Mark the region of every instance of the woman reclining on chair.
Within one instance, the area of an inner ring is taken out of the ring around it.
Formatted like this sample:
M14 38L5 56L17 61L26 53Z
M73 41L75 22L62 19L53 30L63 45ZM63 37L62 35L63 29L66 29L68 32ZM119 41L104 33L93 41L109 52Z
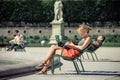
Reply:
M105 36L101 35L99 36L98 36L97 40L92 43L94 44L90 44L92 45L88 48L88 50L93 51L100 47L104 41L105 40Z
M77 30L77 31L80 35L82 38L82 39L78 44L78 45L73 44L73 43L68 41L68 43L67 41L65 45L70 48L69 50L65 49L64 50L63 49L64 48L56 45L53 45L51 46L49 51L46 57L43 61L43 62L37 65L36 67L43 67L41 71L36 73L36 74L40 75L43 74L47 74L47 70L52 60L52 57L56 54L61 55L61 51L62 53L63 58L64 57L68 58L73 59L79 56L80 52L80 50L82 50L86 48L87 46L88 48L88 46L91 42L91 37L89 35L89 30L91 30L90 27L84 24L80 25L78 29ZM71 52L69 54L66 52ZM64 51L62 52L62 51L62 50ZM72 53L71 51L72 49Z

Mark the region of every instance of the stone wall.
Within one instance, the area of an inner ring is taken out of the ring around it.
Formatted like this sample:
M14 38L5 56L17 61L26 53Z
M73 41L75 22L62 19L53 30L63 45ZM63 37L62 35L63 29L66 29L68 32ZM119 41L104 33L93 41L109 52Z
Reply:
M9 27L5 28L0 28L0 35L2 35L12 37L14 33L15 30L19 30L20 33L27 36L33 36L37 35L42 36L50 36L52 31L51 28L47 28L41 27L43 28L37 27L33 28L35 27L27 28L19 27L15 27L7 28Z
M105 35L112 34L110 35L119 34L120 36L120 28L105 28L101 27L103 28L97 27L93 28L92 29L90 32L91 35ZM77 34L76 31L77 28L70 27L72 28L66 27L65 30L65 35L68 36L73 36Z
M51 27L47 28L49 27L29 27L31 28L27 27L29 28L19 27L6 27L4 28L0 28L0 36L3 35L3 36L7 36L12 37L13 35L14 30L19 30L21 34L28 36L36 36L34 35L43 36L51 36L52 32L52 31ZM101 27L103 28L97 27L93 28L92 29L90 32L91 35L96 35L105 34L103 35L112 34L119 34L120 36L120 28L105 28ZM78 34L76 32L77 27L65 27L65 35L71 37Z

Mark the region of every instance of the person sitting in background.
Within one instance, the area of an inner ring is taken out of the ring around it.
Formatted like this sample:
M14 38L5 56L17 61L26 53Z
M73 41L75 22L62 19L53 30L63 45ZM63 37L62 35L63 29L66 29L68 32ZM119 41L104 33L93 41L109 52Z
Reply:
M95 50L99 47L101 46L105 39L105 36L102 35L98 36L98 37L96 41L93 41L93 44L87 49L92 51Z
M15 30L14 37L14 39L10 41L9 40L10 47L6 50L8 51L12 51L14 47L14 46L23 45L24 45L23 37L21 34L20 35L18 30Z

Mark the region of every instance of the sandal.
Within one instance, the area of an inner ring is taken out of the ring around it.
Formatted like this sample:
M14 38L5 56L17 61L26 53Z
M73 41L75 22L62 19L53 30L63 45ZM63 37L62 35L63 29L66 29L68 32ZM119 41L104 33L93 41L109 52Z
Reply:
M37 70L38 69L43 67L47 65L44 63L42 63L36 66Z
M39 72L35 73L38 75L47 74L47 71L41 71Z

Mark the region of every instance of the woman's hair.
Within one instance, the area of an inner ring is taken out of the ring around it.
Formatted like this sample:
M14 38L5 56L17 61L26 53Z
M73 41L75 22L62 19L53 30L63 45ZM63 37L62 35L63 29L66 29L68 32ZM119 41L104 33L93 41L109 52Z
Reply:
M91 30L91 29L88 25L82 24L78 26L80 27L77 29L78 34L80 32L87 31L89 34L89 30Z

